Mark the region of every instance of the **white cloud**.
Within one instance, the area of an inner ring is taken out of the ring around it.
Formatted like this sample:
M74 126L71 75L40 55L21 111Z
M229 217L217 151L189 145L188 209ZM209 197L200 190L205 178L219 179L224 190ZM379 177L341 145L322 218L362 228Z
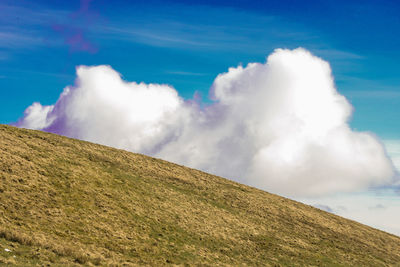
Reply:
M270 191L288 196L312 196L338 192L348 192L392 183L394 174L393 167L379 141L371 134L352 131L347 124L353 109L345 98L336 91L329 64L303 49L287 50L279 49L269 56L265 64L252 63L245 67L230 68L228 72L218 75L211 89L213 104L202 107L194 101L184 101L173 88L167 85L129 83L122 80L120 75L108 66L86 67L82 66L77 69L78 78L75 86L66 88L54 107L28 108L24 117L17 126L40 129L159 157L226 177Z
M25 110L23 119L17 124L21 124L24 128L33 129L43 129L49 126L52 122L52 120L48 119L47 116L53 109L54 105L47 106L43 106L39 103L35 102Z
M383 142L387 151L388 154L391 158L395 167L396 167L397 171L400 172L400 140L384 140Z
M398 195L390 189L376 191L374 192L365 192L354 194L340 194L333 196L316 198L314 199L296 199L302 202L307 203L321 209L328 207L330 211L340 216L357 221L375 228L400 236L400 224L398 223L400 220L400 199ZM324 202L324 205L319 204Z

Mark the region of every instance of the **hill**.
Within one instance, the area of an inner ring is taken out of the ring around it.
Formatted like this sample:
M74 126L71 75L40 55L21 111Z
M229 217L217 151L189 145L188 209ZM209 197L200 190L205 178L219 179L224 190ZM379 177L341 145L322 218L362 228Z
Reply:
M38 265L107 265L124 266L147 265L170 265L241 266L245 265L282 266L400 266L400 238L389 234L294 201L196 170L142 155L47 133L0 125L0 263L17 264L23 266Z

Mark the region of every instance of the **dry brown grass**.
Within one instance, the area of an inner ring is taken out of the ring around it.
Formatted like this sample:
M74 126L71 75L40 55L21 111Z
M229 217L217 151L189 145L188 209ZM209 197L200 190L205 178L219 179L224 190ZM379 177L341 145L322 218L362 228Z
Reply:
M53 266L90 265L125 266L154 265L261 266L400 266L400 238L297 202L192 169L145 156L42 132L20 129L8 126L0 126L0 263L27 265L49 265ZM3 248L9 248L12 252L6 252Z

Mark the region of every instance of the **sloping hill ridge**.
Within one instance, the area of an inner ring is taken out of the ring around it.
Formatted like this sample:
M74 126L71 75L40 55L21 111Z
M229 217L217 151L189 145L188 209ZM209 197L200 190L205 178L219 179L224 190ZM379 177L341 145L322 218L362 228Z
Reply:
M124 266L149 265L156 266L173 264L180 265L231 266L400 266L400 238L297 202L196 170L138 154L47 133L0 125L0 263L16 264L22 266L47 264L53 266L93 265Z

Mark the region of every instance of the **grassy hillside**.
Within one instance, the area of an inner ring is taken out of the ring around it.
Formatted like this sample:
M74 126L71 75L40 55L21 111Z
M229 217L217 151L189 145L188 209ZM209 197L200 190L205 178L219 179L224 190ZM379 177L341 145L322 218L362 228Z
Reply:
M400 238L360 224L290 200L199 171L145 156L47 133L0 125L0 263L13 263L23 266L48 264L52 266L65 265L111 265L120 266L176 264L180 265L237 266L251 265L294 266L312 265L317 266L400 266Z

